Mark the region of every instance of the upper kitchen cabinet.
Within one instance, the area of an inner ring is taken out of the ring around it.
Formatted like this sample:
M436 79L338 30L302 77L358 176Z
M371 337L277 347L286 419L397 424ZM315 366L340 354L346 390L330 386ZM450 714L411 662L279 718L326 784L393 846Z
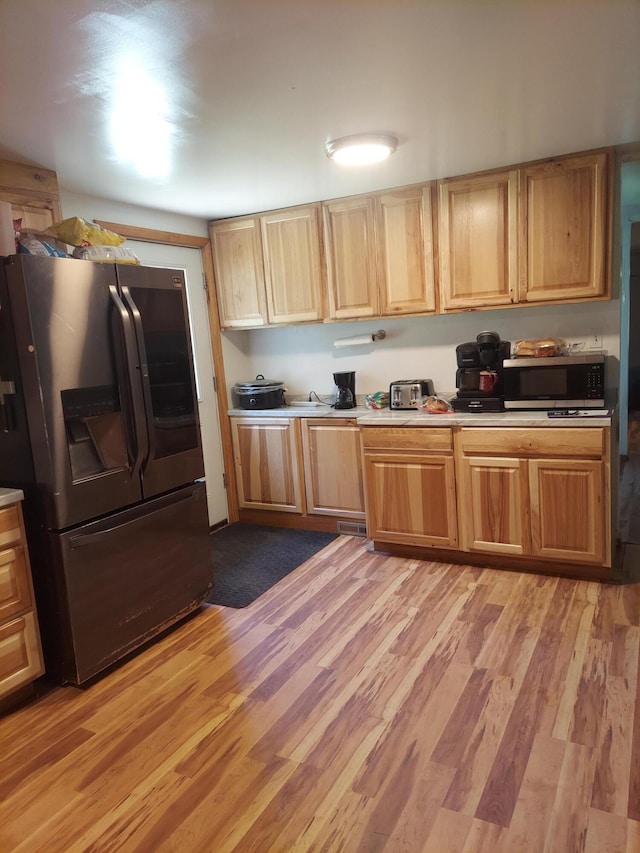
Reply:
M613 149L602 149L448 179L210 223L222 329L407 315L607 298Z
M221 328L259 328L267 324L264 273L260 230L258 217L253 216L212 222L209 227L218 296Z
M323 321L323 275L320 233L320 204L293 208L268 213L260 216L268 317L269 324L313 322Z
M606 251L608 228L608 186L609 154L602 152L559 158L522 168L521 173L520 276L520 301L538 302L543 301L581 299L605 296L607 292Z
M385 315L419 314L432 313L436 310L432 204L432 184L407 187L378 194L375 198L376 229L378 240L380 314Z
M480 174L458 179L447 179L439 183L439 197L438 220L440 296L442 310L509 305L517 300L518 170L512 170Z
M48 170L4 160L0 160L0 200L11 204L13 219L20 222L19 228L23 230L43 231L56 222L62 220L62 212L60 204L57 177L55 172Z
M375 230L374 198L369 196L359 196L323 203L323 215L327 273L329 319L355 319L379 315Z

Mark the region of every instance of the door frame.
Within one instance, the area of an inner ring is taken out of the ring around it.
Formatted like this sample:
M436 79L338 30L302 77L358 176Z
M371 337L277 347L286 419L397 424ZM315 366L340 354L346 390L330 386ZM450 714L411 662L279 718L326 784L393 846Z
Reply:
M157 243L187 248L198 248L201 253L205 279L213 362L216 382L215 384L227 496L229 523L239 521L239 512L235 474L231 428L228 412L225 377L217 294L215 284L212 249L208 238L110 222L96 219L95 223L124 237L142 242Z
M628 354L630 330L629 326L630 294L630 251L631 227L634 222L640 221L640 205L632 204L623 210L621 195L622 174L623 164L640 162L640 141L617 147L616 177L617 187L616 199L617 237L613 242L614 252L614 270L620 283L620 326L619 335L620 345L618 401L619 423L619 451L622 458L628 455L628 371L629 361Z

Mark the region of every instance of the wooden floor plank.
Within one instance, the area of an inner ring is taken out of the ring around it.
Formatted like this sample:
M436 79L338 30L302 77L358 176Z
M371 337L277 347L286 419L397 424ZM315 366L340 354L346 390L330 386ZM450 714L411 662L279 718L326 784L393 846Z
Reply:
M369 541L342 535L247 608L206 607L89 686L53 688L26 706L0 717L2 813L0 851L80 853L115 851L202 851L208 853L498 853L638 853L640 849L640 582L618 586L406 559L373 552Z
M583 850L590 818L590 797L595 765L595 752L593 748L569 741L566 745L553 809L549 821L544 853L566 853L570 850Z
M626 853L627 847L627 820L612 814L595 809L591 809L589 813L589 820L585 840L584 853Z
M637 677L640 630L634 628L625 630L625 640L622 673L618 675L608 674L605 684L604 709L598 747L598 753L592 797L592 806L597 809L626 817L629 809L629 792L632 769L633 723L638 686L636 682ZM622 655L620 649L617 654L618 660Z
M510 853L532 853L532 851L543 851L555 800L564 758L565 742L542 735L537 737L534 741L510 824L503 834L502 839L504 850Z
M507 725L475 814L477 818L506 827L510 824L533 743L543 717L547 687L550 681L560 639L558 635L548 635L543 633L536 645Z

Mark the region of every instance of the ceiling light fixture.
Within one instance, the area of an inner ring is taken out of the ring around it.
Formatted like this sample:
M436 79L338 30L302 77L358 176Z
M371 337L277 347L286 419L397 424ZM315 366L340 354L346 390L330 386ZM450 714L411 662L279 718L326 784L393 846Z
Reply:
M364 165L378 162L385 159L397 149L398 139L393 135L386 133L363 133L344 137L327 142L325 146L326 153L329 158L344 165Z

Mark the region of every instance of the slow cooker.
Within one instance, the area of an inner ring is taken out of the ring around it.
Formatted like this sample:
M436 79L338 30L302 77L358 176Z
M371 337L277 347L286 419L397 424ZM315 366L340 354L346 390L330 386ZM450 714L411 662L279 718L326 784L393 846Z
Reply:
M233 390L240 408L245 409L273 409L286 405L284 383L278 380L265 379L263 375L258 374L254 380L246 382L239 382L234 385Z

